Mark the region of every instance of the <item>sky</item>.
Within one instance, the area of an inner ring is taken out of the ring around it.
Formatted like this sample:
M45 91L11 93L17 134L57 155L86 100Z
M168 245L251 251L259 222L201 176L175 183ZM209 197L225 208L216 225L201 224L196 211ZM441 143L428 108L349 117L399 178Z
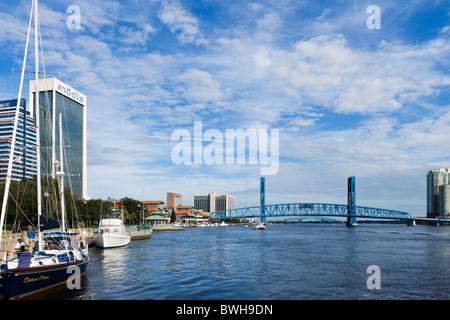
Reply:
M318 202L347 204L347 177L356 176L356 205L406 211L415 216L426 215L426 175L429 170L450 167L450 87L450 1L426 0L401 1L365 0L322 1L306 0L221 1L217 0L41 0L40 4L41 28L45 69L49 72L60 72L60 79L86 95L88 100L88 195L95 199L131 197L140 200L166 200L166 192L181 193L184 205L192 205L192 193L225 193L236 197L237 207L259 205L259 180L262 173L266 178L266 204ZM20 66L23 58L31 0L5 0L0 3L0 100L17 98L20 73L10 71ZM258 143L248 138L244 161L239 161L238 148L226 151L226 132L255 132ZM268 171L269 159L275 170Z

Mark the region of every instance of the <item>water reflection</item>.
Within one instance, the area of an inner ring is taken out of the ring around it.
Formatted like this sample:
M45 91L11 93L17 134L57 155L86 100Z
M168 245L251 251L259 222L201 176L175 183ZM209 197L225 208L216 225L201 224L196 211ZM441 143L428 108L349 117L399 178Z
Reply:
M448 299L450 295L450 280L448 276L450 262L449 245L450 234L447 229L419 226L412 228L394 225L360 225L354 228L348 228L342 225L272 225L262 232L241 226L220 228L193 228L182 231L154 233L151 239L134 241L125 247L113 249L90 249L90 264L80 290L71 291L64 288L57 293L46 295L43 299L93 299L100 300L125 299L331 299ZM368 290L366 286L367 275L366 268L373 263L381 268L381 290Z

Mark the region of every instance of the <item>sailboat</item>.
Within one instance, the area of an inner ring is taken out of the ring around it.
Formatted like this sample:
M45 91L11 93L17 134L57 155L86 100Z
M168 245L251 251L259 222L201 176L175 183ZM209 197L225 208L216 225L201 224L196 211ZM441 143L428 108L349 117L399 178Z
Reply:
M38 239L36 248L30 248L30 252L24 252L17 256L14 252L4 251L1 258L0 279L1 292L9 299L23 299L52 289L58 286L63 285L80 276L86 271L89 260L88 253L88 247L84 241L76 237L78 233L67 232L64 217L65 212L64 201L64 185L62 177L64 176L61 116L60 117L60 160L57 175L60 186L61 208L61 223L57 220L51 219L42 215L41 172L40 158L39 85L39 50L38 41L39 21L38 0L32 0L27 38L17 102L21 101L23 85L32 20L34 15L35 65L35 83L36 87L35 104L38 108L36 113L37 133L37 183ZM0 246L1 244L11 181L12 165L15 146L19 114L19 110L17 106L14 122L14 127L11 144L0 222Z

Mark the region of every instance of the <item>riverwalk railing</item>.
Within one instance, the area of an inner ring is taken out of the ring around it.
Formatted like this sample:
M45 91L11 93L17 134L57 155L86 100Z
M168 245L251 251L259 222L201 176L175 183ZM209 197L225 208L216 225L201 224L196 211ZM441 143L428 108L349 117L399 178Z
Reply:
M152 228L148 225L125 225L126 231L138 231L145 230L149 230Z

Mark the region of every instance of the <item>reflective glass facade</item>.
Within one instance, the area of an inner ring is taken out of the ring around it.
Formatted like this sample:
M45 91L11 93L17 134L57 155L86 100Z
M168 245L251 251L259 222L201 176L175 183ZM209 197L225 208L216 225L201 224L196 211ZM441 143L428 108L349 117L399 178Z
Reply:
M211 212L210 209L210 197L209 195L206 195L202 196L194 196L194 208L198 210L202 210L205 212Z
M65 185L70 185L73 192L82 198L82 185L83 163L83 106L76 102L56 92L55 102L55 111L58 124L56 127L55 140L55 145L58 146L61 144L59 138L59 114L63 114L62 123L63 135L64 157L65 161L64 168L65 172L71 176L66 177ZM56 158L60 160L60 151L57 147L56 154Z
M449 216L450 216L450 184L447 184L439 186L439 211L440 217Z
M55 172L61 170L53 165L55 162L60 161L60 129L59 116L62 115L62 120L64 163L64 184L71 189L73 193L82 198L87 198L86 185L86 139L86 97L67 85L54 78L42 80L39 82L40 92L39 99L40 109L40 134L41 156L42 160L41 167L42 175L48 175L55 178ZM29 88L33 91L34 80ZM31 93L33 97L33 101L35 101L35 93ZM37 108L33 108L34 115Z
M217 196L215 200L215 211L221 211L226 210L227 206L227 200L225 195L221 195L223 196Z
M16 135L16 141L13 159L12 176L10 177L14 180L20 180L24 178L32 178L37 174L36 165L36 129L34 126L34 121L26 107L26 99L21 99L19 114L18 125ZM17 99L11 100L0 101L0 179L6 179L9 156L10 156L14 124L14 120L17 106Z
M427 177L427 218L434 218L441 215L439 208L440 200L440 186L449 184L450 180L450 169L434 169L436 170L429 171Z

